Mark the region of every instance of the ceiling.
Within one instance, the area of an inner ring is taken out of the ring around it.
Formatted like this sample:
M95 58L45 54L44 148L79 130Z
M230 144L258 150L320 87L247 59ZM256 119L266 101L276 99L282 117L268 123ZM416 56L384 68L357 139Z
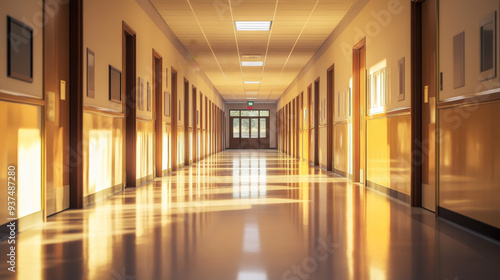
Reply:
M292 82L357 0L158 0L149 0L180 41L185 46L222 96L227 102L238 101L245 101L249 98L255 98L259 102L275 102ZM236 31L234 21L272 21L271 31ZM243 67L240 63L245 55L259 55L261 59L255 58L250 60L260 60L265 62L264 66L252 67ZM244 81L260 81L260 84L245 84Z

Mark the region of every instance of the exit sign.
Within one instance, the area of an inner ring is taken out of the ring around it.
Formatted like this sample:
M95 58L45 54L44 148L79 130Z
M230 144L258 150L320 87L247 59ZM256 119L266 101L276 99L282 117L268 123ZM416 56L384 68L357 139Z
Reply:
M249 107L253 107L254 105L254 101L247 101L247 106Z

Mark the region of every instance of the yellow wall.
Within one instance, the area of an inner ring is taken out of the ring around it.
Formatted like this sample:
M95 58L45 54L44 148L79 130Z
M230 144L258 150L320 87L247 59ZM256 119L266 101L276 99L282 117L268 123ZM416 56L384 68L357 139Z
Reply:
M443 90L439 92L439 100L445 101L462 97L471 97L479 93L486 94L475 97L468 104L462 105L448 106L438 110L438 124L440 133L438 138L439 150L439 202L439 206L493 226L499 228L500 202L500 173L498 141L500 128L499 119L500 101L487 102L488 93L496 93L500 92L499 55L499 43L496 41L496 77L486 80L480 73L480 23L482 18L496 11L496 34L498 41L499 3L494 0L476 1L472 10L469 1L461 0L454 1L448 0L441 0L439 10L440 23L439 28L440 33L439 38L439 71L443 73ZM465 30L465 86L454 89L453 84L453 36ZM437 103L443 106L443 102Z
M109 101L108 69L110 64L121 71L124 78L122 59L122 21L130 26L136 33L137 46L136 53L136 76L141 78L145 104L143 110L137 110L137 152L137 173L138 185L152 179L154 174L154 133L153 110L147 112L147 83L152 88L153 76L152 72L153 62L153 49L162 56L162 93L167 92L172 95L171 89L172 85L171 76L172 66L177 72L177 93L178 99L170 101L171 106L177 106L181 102L181 117L177 126L184 126L184 79L189 80L189 93L191 98L193 84L197 89L197 106L199 111L200 101L199 93L203 93L203 103L205 96L219 107L223 107L223 101L217 91L181 45L174 40L172 35L164 23L156 21L154 17L156 15L149 2L129 0L112 0L108 1L84 1L84 33L83 37L85 53L84 58L84 106L102 110L110 110L122 114L122 104ZM123 123L114 117L95 117L93 112L88 111L84 120L84 134L87 135L86 141L93 141L89 135L93 135L96 129L99 131L99 139L114 146L109 147L113 152L98 158L89 156L89 149L85 160L89 162L87 166L91 172L95 166L100 166L104 161L106 170L115 166L123 166L125 157L119 147L123 147L123 135L115 135L123 132ZM172 167L169 163L171 154L171 116L163 116L163 124L165 128L163 143L165 143L162 159L164 171ZM91 195L97 191L110 188L123 183L122 173L105 173L104 183L99 186L86 184L86 195ZM88 98L87 93L87 48L95 53L95 98ZM178 164L184 163L184 132L178 134ZM192 112L190 112L190 126L193 126ZM89 161L89 157L93 158L100 163ZM106 133L101 131L103 126ZM88 148L92 143L87 143ZM110 184L112 180L115 184Z
M16 165L16 171L15 218L22 218L37 213L37 218L33 219L28 223L41 221L42 202L43 196L42 141L43 133L42 129L44 117L42 106L26 104L16 102L0 101L0 130L2 134L0 141L0 166L3 171L0 174L0 199L4 207L0 210L0 219L2 224L7 222L8 215L7 208L7 194L8 188L7 169L10 164ZM18 1L0 1L0 53L2 57L0 61L0 93L28 97L36 99L43 99L43 11L39 1L31 0L22 0ZM33 29L33 82L26 82L11 78L7 76L7 15L27 25Z
M42 210L42 112L41 107L10 102L0 101L0 129L3 135L0 139L0 168L3 170L0 173L0 198L2 202L2 206L0 210L0 218L3 223L7 222L7 218L21 218L33 214ZM15 200L15 208L13 217L7 212L8 180L8 167L12 165L16 167L14 196Z
M377 0L370 1L359 1L321 48L281 97L278 103L278 109L280 109L304 90L304 100L306 100L308 85L313 84L313 94L314 92L314 82L319 76L320 80L320 104L326 103L327 85L327 69L334 64L334 90L335 108L334 121L346 121L350 125L342 124L338 127L342 131L336 131L336 138L342 135L342 139L334 139L335 146L334 160L340 162L334 163L334 167L343 172L352 174L352 159L344 158L352 154L352 129L350 130L353 109L348 107L353 104L352 91L352 47L366 36L366 66L367 70L382 63L386 64L388 76L388 99L386 111L402 108L410 107L410 56L411 52L410 43L411 26L410 17L411 8L410 1L394 0L387 1ZM320 166L326 166L327 139L326 134L326 119L320 117L319 144L319 155ZM406 96L404 100L399 101L399 70L398 61L404 57L406 61L405 68L405 88ZM320 105L320 116L325 116L325 107ZM354 12L359 9L359 13Z

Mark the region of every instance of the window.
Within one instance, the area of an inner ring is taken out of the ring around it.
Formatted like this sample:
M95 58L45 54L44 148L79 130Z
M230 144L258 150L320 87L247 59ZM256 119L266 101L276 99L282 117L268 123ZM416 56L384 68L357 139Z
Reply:
M241 116L244 117L258 117L259 115L259 111L252 111L246 110L242 110L241 112Z
M240 138L240 120L239 118L235 118L234 120L233 118L233 138Z
M270 115L270 114L269 110L261 110L260 112L260 116L263 117L269 117Z
M384 112L386 104L387 97L386 78L386 67L384 67L378 70L377 70L370 74L370 79L369 83L370 87L369 102L369 114L371 115Z
M240 115L240 111L238 110L230 110L230 117L239 117Z
M261 118L260 121L260 138L267 138L267 119L265 118Z

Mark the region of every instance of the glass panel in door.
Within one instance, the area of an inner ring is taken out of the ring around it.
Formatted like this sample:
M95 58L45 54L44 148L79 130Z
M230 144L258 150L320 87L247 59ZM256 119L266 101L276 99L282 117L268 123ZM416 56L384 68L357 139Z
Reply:
M248 119L241 119L241 138L247 139L250 138L250 120Z
M238 118L234 118L233 121L233 138L240 138L240 119Z
M252 118L251 121L251 138L254 139L258 139L259 137L259 119L255 118Z

